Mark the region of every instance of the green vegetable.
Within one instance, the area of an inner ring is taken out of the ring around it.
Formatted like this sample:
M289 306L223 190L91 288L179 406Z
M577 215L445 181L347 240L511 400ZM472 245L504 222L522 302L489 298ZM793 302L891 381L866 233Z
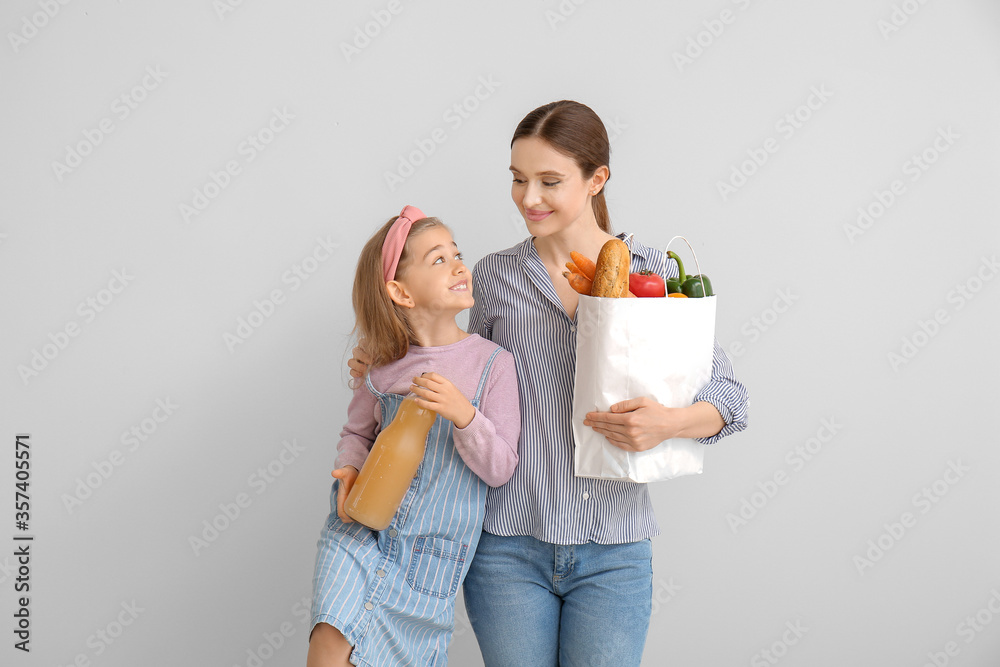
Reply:
M688 277L681 287L681 292L691 298L697 298L714 295L711 283L708 277L702 273L698 275Z
M682 293L691 298L697 298L714 295L709 278L705 274L701 274L694 276L687 276L685 273L683 263L675 252L671 251L667 251L667 256L675 261L678 266L679 276L676 278L671 278L666 281L666 285L668 294L675 293ZM704 279L704 288L702 285L702 279Z
M686 278L682 261L676 253L672 251L667 251L666 255L677 263L679 274L679 276L675 278L670 278L665 281L668 295L669 294L682 292L682 286Z

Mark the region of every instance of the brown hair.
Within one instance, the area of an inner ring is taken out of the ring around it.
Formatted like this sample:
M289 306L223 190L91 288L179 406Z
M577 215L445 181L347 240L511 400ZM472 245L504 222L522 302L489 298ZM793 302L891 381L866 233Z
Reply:
M372 358L371 368L385 365L405 356L409 345L418 343L406 316L406 309L395 303L389 296L384 278L382 263L382 248L389 230L399 216L394 216L379 229L362 249L357 266L352 295L352 302L356 320L352 332L364 339L364 349ZM410 241L422 232L437 226L446 227L438 218L426 217L414 222L408 234L396 271L396 279L401 278L410 262Z
M610 143L605 126L596 113L584 104L568 100L562 100L538 107L523 118L516 128L511 143L511 147L518 138L536 136L546 141L555 149L573 159L581 170L585 178L590 178L600 166L610 166ZM606 233L611 233L611 224L605 197L605 185L592 199L592 207L599 227Z

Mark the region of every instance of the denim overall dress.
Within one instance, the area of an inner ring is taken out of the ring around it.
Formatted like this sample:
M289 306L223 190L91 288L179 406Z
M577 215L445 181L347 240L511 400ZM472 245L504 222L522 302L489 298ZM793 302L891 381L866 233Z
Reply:
M414 478L388 528L376 532L356 522L344 524L336 512L339 479L334 481L330 495L331 510L320 538L313 582L312 623L325 622L339 629L354 648L350 662L363 667L445 665L454 623L455 596L465 577L481 535L488 485L469 469L453 445L452 422L437 415L427 437L425 455ZM382 426L390 424L405 396L377 391L368 377L365 384L380 404ZM491 367L501 348L496 348L486 360L472 404L477 408Z

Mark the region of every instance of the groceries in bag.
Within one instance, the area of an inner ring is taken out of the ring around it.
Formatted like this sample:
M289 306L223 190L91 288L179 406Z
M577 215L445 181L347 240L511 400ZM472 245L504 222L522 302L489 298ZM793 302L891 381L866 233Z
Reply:
M668 298L598 298L581 295L577 312L576 361L572 418L574 439L574 472L577 477L623 480L639 483L649 483L702 472L705 446L695 439L678 437L667 439L651 449L639 452L622 449L584 423L589 412L609 412L613 404L643 395L670 409L692 406L701 390L711 379L713 365L716 298L711 291L710 283L699 274L697 281L702 291L667 293ZM579 267L584 263L574 256L573 264Z
M629 288L630 253L626 244L619 239L610 239L602 248L596 263L578 252L571 252L572 261L565 264L570 271L562 272L576 292L590 296L609 298L627 297L632 299L636 296Z
M572 261L565 263L568 270L563 273L575 291L581 294L603 297L649 297L700 298L715 295L709 276L703 274L686 275L682 260L674 251L667 251L666 256L676 261L678 268L678 277L666 279L650 269L628 274L629 255L626 243L615 238L605 244L596 263L578 252L571 252ZM627 275L627 292L622 294L619 290L622 269ZM599 281L594 279L599 273L601 277Z

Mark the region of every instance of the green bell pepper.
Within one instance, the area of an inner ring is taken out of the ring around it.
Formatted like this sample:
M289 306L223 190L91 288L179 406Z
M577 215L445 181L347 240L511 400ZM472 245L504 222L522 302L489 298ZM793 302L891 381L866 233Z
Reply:
M667 294L682 293L691 298L697 298L714 295L710 280L706 275L702 274L691 276L686 275L682 261L674 251L667 251L666 255L677 263L679 274L677 278L666 279ZM704 279L704 287L702 284L702 279Z
M708 277L702 273L698 275L688 277L681 287L681 291L690 298L697 298L714 295L711 283Z
M682 286L686 278L682 261L676 253L672 251L668 251L666 255L677 263L679 274L677 278L669 278L665 281L668 295L669 294L682 292Z

